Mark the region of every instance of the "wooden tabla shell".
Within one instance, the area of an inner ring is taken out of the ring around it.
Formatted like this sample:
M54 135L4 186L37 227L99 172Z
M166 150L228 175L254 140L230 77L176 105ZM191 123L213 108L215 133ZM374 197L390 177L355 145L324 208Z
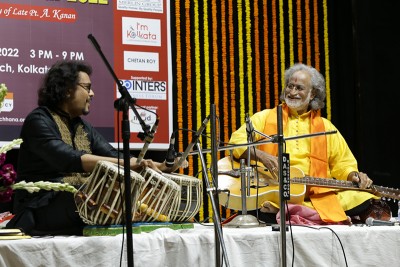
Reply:
M85 223L93 225L121 224L125 222L125 218L124 214L125 208L125 194L124 169L116 164L104 161L99 161L96 165L93 171L86 181L75 194L75 200L79 214ZM137 208L136 203L142 186L144 182L144 178L138 173L130 170L131 184L132 215L133 217Z
M170 216L171 221L178 222L184 222L192 220L199 211L202 203L202 187L202 182L200 179L185 175L176 173L162 173L166 178L170 179L176 183L181 187L181 191L177 199L173 204L171 209Z
M180 186L172 180L165 177L153 169L146 167L140 173L145 180L140 194L138 200L138 210L139 214L136 214L135 221L170 221L169 215L171 210L172 204L176 202L181 190Z

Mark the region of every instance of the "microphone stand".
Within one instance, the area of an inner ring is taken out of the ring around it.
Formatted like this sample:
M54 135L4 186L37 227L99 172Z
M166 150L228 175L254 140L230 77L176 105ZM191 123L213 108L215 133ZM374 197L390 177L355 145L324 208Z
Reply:
M131 188L130 163L130 156L129 143L130 135L129 116L128 111L130 107L138 119L143 130L145 136L151 135L149 126L145 124L144 120L141 117L134 105L137 99L132 98L126 88L122 85L102 51L98 43L92 34L89 34L88 37L101 57L115 81L122 97L114 102L114 107L123 113L123 118L121 123L123 144L124 172L124 180L125 186L124 190L125 198L125 219L127 242L127 253L128 267L133 267L133 247L132 224L132 205L130 196ZM141 133L138 134L139 138L144 137Z
M251 163L251 154L250 147L248 147L247 152L247 169L244 163L246 159L240 159L241 188L242 214L235 217L230 222L225 225L228 227L244 227L248 228L250 227L259 226L258 219L254 216L250 214L247 214L247 196L250 196L251 193L250 188L250 182L252 170ZM246 129L248 136L248 144L252 143L253 137L253 133L254 129L247 129L247 124ZM246 113L246 123L251 123L249 117ZM246 173L247 175L247 182L246 179ZM251 126L248 128L252 128Z
M216 187L211 188L208 178L208 176L207 171L202 172L204 176L203 180L205 181L208 194L212 205L213 215L214 228L216 231L219 242L222 248L224 257L223 258L225 261L226 266L230 267L228 259L227 254L227 253L224 241L222 234L222 229L220 221L218 214L218 208L215 201L214 197L213 192L216 191ZM199 153L200 158L203 170L207 170L207 169L203 154ZM201 151L201 147L198 141L196 144L199 151ZM219 262L219 258L217 259L217 262ZM216 246L218 245L216 242ZM219 255L215 255L217 256L219 257Z
M278 153L279 175L279 181L280 203L280 216L281 220L280 221L281 243L281 267L286 267L286 219L285 204L285 200L290 198L290 181L286 181L284 178L284 173L283 166L285 163L283 159L284 158L283 151L283 145L284 141L283 132L282 111L282 107L280 104L277 108L277 113L278 135L278 141L277 139L278 147ZM285 184L289 183L289 185L286 190L289 189L289 197L285 196L284 192Z
M217 151L222 151L231 150L238 147L249 147L258 146L262 144L272 143L273 142L277 142L277 138L276 136L270 137L268 135L269 140L260 140L250 143L241 144L229 145L223 147L219 147ZM306 134L297 136L287 137L283 137L283 141L285 142L286 141L299 139L309 137L332 134L336 134L337 132L336 130L332 130L334 131L320 132L310 134ZM196 155L200 153L210 153L213 151L210 149L204 149L203 147L202 151L198 151L198 150L190 152L189 151L187 155Z
M212 160L211 175L214 187L218 189L218 154L217 156L218 148L217 144L216 121L216 111L215 104L213 104L210 111L211 125L210 130L211 128L211 152L212 150L211 156ZM218 233L218 229L215 229L215 244L216 262L216 266L221 266L220 245ZM214 206L219 207L219 206L218 191L214 189L212 196L216 205ZM217 208L214 212L216 218L217 216L220 221L221 217L219 212L219 208ZM215 224L214 227L222 227L219 225ZM221 237L222 239L222 232Z
M215 187L212 189L209 183L208 176L206 171L204 171L205 178L203 179L206 183L207 191L209 194L212 205L213 211L213 218L214 226L216 233L216 240L215 244L216 250L216 266L219 267L220 265L220 243L221 245L225 256L224 258L227 266L229 266L225 245L223 242L219 211L216 204L217 193L213 193L212 191L216 191L215 188L217 188L217 182L215 182ZM206 117L197 131L192 137L191 141L181 156L177 164L179 167L185 161L187 157L190 153L190 152L196 144L199 151L202 151L198 141L208 122L211 116L211 120L215 120L215 111L212 109L210 115ZM216 143L213 143L213 149L209 151L212 152L213 160L213 164L216 166L212 170L216 178L217 175L217 157L216 153L218 150ZM200 152L199 155L201 160L202 168L205 170L207 170L205 161L202 153ZM213 135L216 141L215 126L215 121L211 125Z

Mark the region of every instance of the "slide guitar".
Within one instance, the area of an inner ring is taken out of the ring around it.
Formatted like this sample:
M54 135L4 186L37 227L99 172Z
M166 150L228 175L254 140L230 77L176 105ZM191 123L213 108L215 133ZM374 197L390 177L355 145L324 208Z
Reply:
M384 197L388 199L400 200L400 190L391 188L374 185L367 189L362 189L358 188L358 184L348 181L324 178L318 178L307 176L299 169L295 167L290 167L290 198L289 203L296 204L301 204L306 194L306 185L332 188L342 190L347 189L364 191L369 192L377 196ZM241 178L240 173L240 163L231 159L227 156L218 161L218 186L220 190L229 190L219 192L219 203L227 208L237 210L242 210ZM250 193L246 198L246 204L247 210L254 210L260 207L263 202L268 201L279 203L279 183L264 166L257 165L252 167L250 185ZM258 175L258 183L256 178Z

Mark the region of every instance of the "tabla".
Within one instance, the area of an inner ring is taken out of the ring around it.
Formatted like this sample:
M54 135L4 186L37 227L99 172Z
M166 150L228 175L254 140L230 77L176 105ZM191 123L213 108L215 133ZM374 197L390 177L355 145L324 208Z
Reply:
M202 184L200 179L185 175L176 173L163 173L164 176L178 184L181 188L181 191L176 202L172 206L170 214L170 220L176 222L183 222L190 221L198 213L202 203Z
M153 169L146 167L140 173L145 180L145 181L138 199L138 212L135 216L135 221L170 221L169 215L171 210L172 204L176 202L180 193L181 189L179 185L170 179L168 179Z
M116 164L104 161L99 161L96 165L93 171L86 181L75 194L75 202L77 206L79 214L85 223L93 225L97 225L120 224L125 222L125 216L123 216L125 209L125 192L124 173L124 169ZM130 171L131 181L131 187L132 215L133 217L137 208L136 204L141 188L144 182L144 178L139 174L133 171Z

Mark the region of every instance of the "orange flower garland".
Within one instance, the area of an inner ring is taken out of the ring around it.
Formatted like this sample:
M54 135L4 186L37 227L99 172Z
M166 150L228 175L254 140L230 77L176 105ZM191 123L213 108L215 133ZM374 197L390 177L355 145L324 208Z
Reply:
M251 114L257 111L277 105L284 81L284 70L295 61L313 65L325 75L327 90L326 112L329 120L331 115L329 60L328 9L326 0L319 1L283 0L202 0L175 0L176 56L175 87L174 96L177 102L174 127L196 130L209 112L212 104L215 104L218 118L218 138L227 143L231 134L243 123L246 111ZM201 162L194 157L188 156L189 168L183 171L196 178L202 168ZM184 151L191 139L192 132L179 139L179 151ZM212 217L212 211L206 197L207 207L199 212L199 218ZM203 147L210 147L210 139L201 138L204 142ZM206 156L206 164L211 162L210 154ZM229 216L230 211L224 211L224 216ZM210 124L203 133L207 134Z

